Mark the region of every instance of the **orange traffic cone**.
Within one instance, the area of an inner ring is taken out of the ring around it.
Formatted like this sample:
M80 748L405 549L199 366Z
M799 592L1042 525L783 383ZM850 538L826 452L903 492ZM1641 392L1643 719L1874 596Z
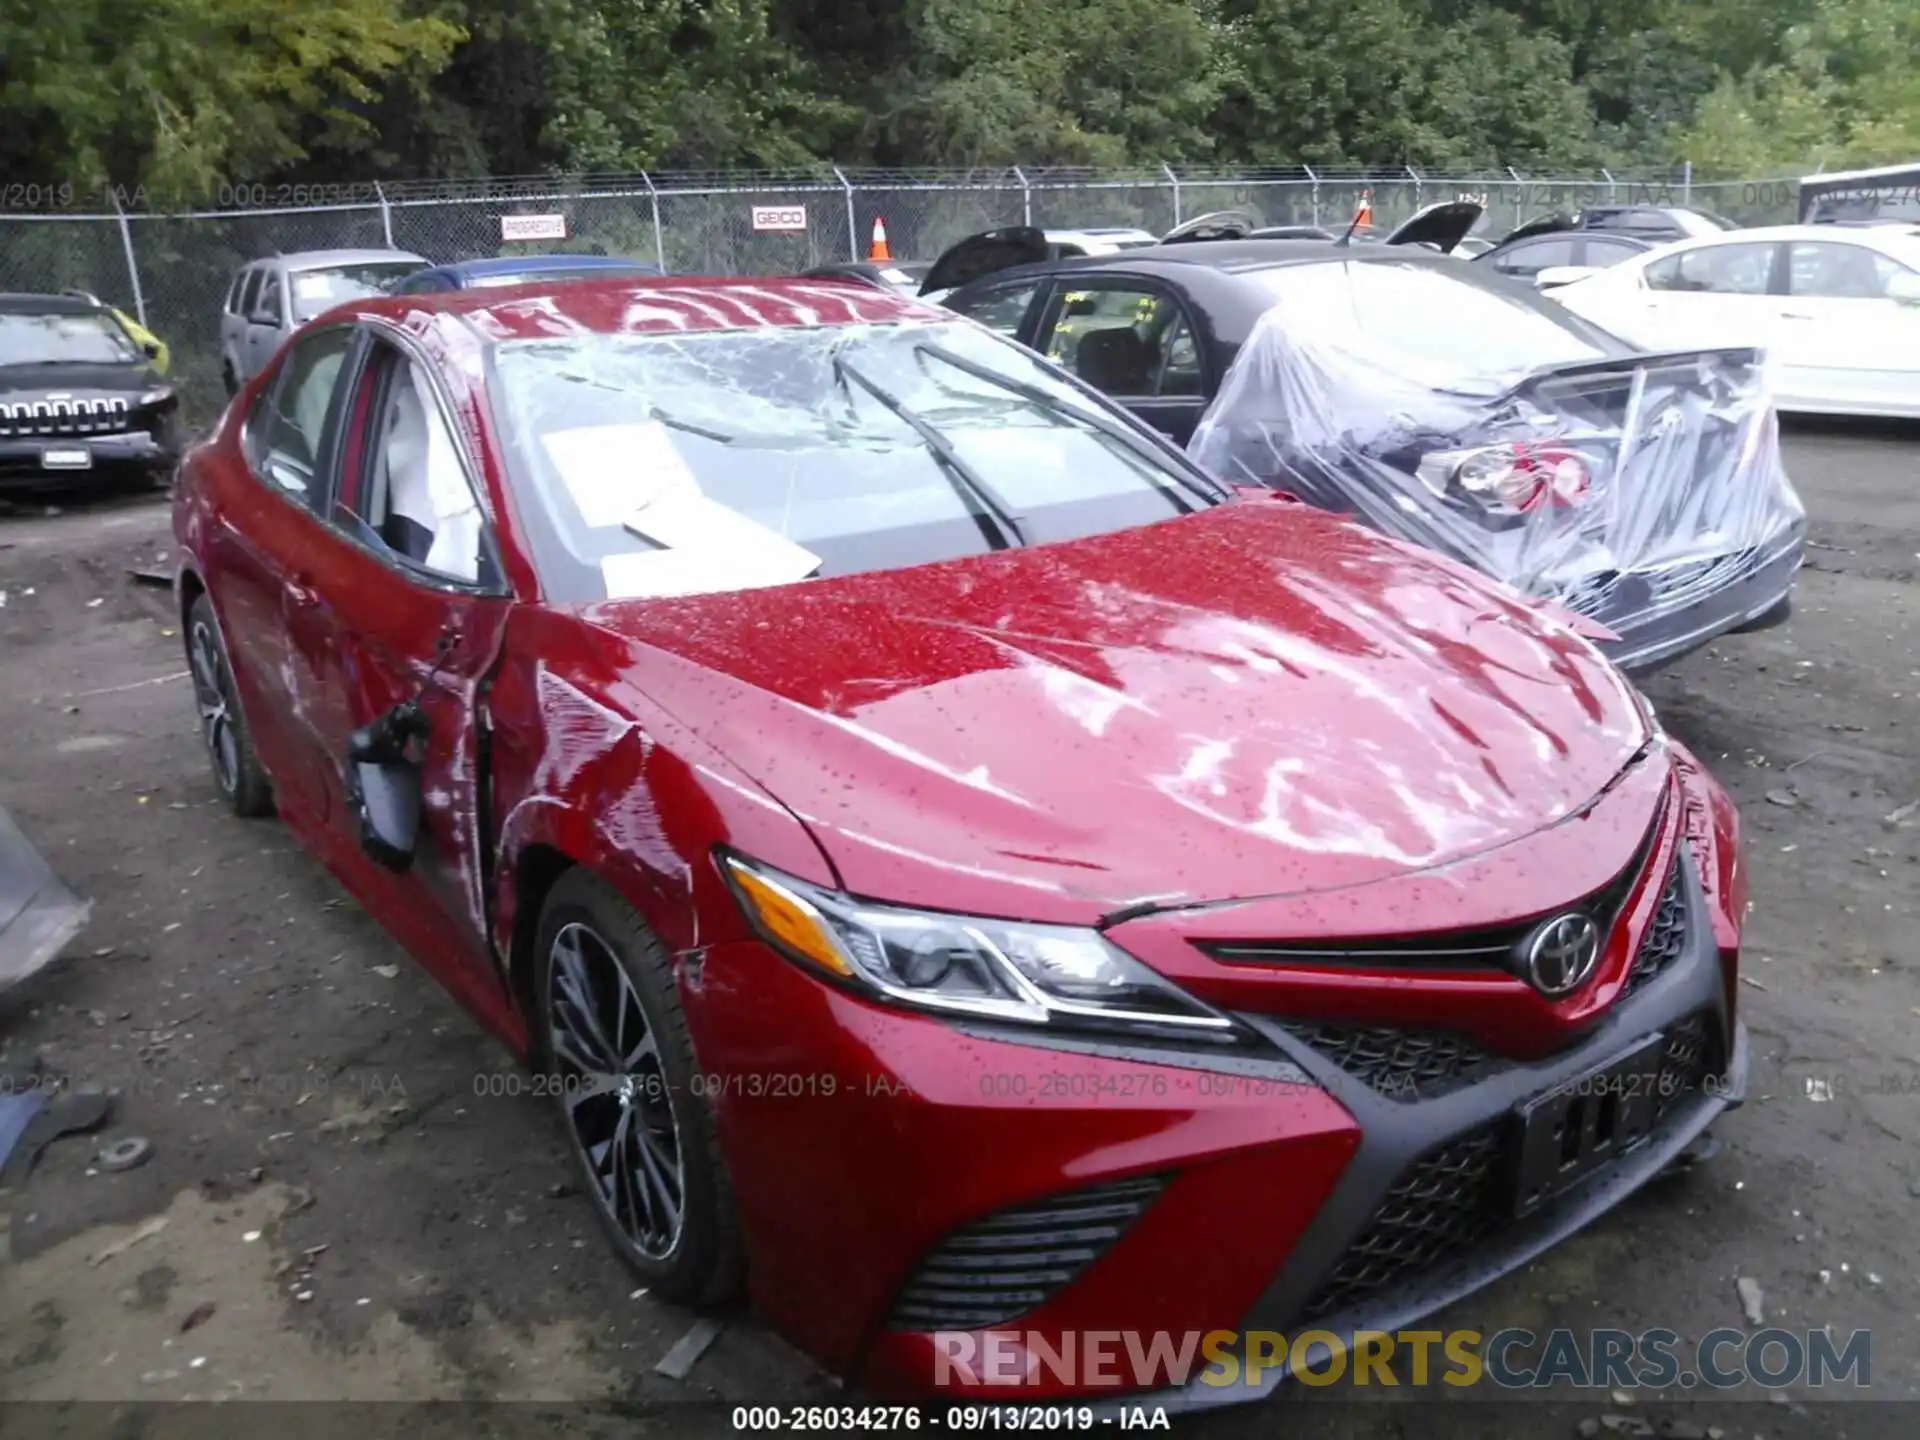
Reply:
M876 215L873 225L869 260L876 262L891 261L891 256L883 220Z
M1371 189L1363 191L1360 203L1355 220L1356 227L1371 226L1373 222L1371 202Z

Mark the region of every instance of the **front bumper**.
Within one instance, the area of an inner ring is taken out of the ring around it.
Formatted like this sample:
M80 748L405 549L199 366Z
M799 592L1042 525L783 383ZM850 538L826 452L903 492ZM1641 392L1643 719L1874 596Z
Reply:
M1371 1092L1294 1042L1299 1060L1361 1121L1362 1149L1296 1249L1241 1324L1244 1331L1328 1331L1351 1350L1357 1331L1400 1331L1525 1264L1606 1213L1673 1163L1718 1117L1746 1097L1750 1061L1746 1031L1732 1013L1728 971L1713 940L1699 877L1690 862L1683 869L1691 924L1686 952L1653 982L1617 1005L1583 1043L1542 1063L1515 1067L1462 1091L1407 1106ZM1506 1127L1519 1104L1577 1079L1653 1033L1672 1034L1691 1022L1704 1023L1711 1060L1700 1073L1711 1078L1673 1104L1643 1141L1560 1198L1519 1221L1503 1215L1473 1247L1384 1285L1367 1287L1366 1265L1353 1263L1377 1234L1379 1218L1406 1202L1403 1181L1423 1158L1456 1152L1463 1143ZM1244 1402L1269 1394L1287 1378L1287 1361L1270 1356L1256 1373L1248 1370L1245 1351L1235 1349L1241 1364L1231 1384L1213 1384L1201 1379L1155 1397L1154 1403L1200 1408Z
M1746 1045L1732 1013L1732 957L1723 955L1701 877L1689 860L1679 870L1689 920L1684 947L1656 976L1583 1027L1572 1046L1536 1061L1503 1060L1484 1079L1412 1100L1386 1095L1267 1015L1242 1016L1271 1042L1267 1059L1238 1061L1083 1042L1034 1043L877 1008L822 985L752 941L710 945L682 985L698 1053L724 1077L709 1087L747 1240L754 1299L767 1318L829 1368L885 1399L953 1395L995 1403L1152 1393L1155 1403L1199 1407L1259 1399L1286 1377L1269 1359L1255 1377L1221 1385L1192 1372L1063 1376L1046 1357L1108 1335L1113 1354L1204 1335L1233 1355L1252 1332L1396 1330L1514 1269L1609 1210L1661 1170L1745 1092ZM1470 1244L1368 1281L1350 1263L1429 1157L1490 1134L1505 1166L1517 1106L1690 1021L1704 1037L1699 1075L1636 1146L1524 1221L1491 1212ZM1011 1283L1035 1287L1026 1305L979 1305L965 1266L984 1250L1024 1257ZM1126 1183L1156 1189L1146 1204L1127 1209ZM954 1360L995 1354L990 1373Z
M146 431L127 431L113 434L55 435L0 439L0 487L43 488L55 484L83 484L100 470L117 471L136 469L157 472L170 471L178 460L178 448ZM90 462L87 466L50 468L45 463L45 453L51 450L86 451Z
M1646 673L1676 660L1772 611L1790 594L1803 557L1804 522L1799 522L1787 538L1750 563L1728 563L1726 577L1686 604L1615 613L1602 612L1594 617L1618 634L1619 640L1599 647L1619 668L1630 673Z

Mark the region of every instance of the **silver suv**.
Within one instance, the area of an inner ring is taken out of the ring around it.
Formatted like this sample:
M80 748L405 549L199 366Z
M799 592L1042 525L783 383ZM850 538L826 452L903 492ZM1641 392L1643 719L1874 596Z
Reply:
M386 285L429 264L423 257L400 250L344 249L281 254L251 262L237 271L227 293L220 325L223 380L231 396L267 363L287 335L328 309L350 300L381 293Z

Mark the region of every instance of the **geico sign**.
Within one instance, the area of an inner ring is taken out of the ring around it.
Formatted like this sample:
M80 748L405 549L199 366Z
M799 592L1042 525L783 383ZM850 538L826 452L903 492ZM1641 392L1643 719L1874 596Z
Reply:
M757 206L751 206L751 218L752 228L757 231L804 231L808 228L805 205L777 206Z

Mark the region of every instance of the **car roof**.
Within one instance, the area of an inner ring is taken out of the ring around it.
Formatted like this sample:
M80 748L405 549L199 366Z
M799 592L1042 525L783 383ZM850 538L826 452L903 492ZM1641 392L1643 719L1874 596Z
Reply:
M1280 266L1340 260L1355 261L1403 260L1448 265L1457 264L1448 257L1417 246L1389 246L1381 243L1358 240L1349 245L1319 239L1245 239L1182 242L1033 264L996 271L969 284L1003 280L1009 276L1145 266L1176 266L1239 273L1262 270Z
M473 278L519 273L536 274L558 270L602 269L643 271L649 273L659 273L660 267L653 262L629 258L586 254L541 254L535 255L477 258L433 266L434 273Z
M1856 227L1827 224L1784 224L1773 226L1748 228L1692 237L1674 244L1694 245L1720 243L1776 243L1784 241L1813 241L1843 239L1878 249L1874 242L1887 238L1883 231L1898 232L1898 227Z
M96 301L81 296L16 292L0 293L0 313L21 314L72 314L105 313L108 308Z
M422 313L455 316L488 340L551 339L569 334L669 334L768 328L801 328L957 318L944 309L883 290L831 280L673 277L624 278L544 284L536 280L525 286L365 298L342 305L340 314L383 317L401 324Z
M313 269L355 264L406 261L422 266L429 264L425 258L407 251L395 249L345 248L296 252L258 258L253 264L278 264L290 271Z

